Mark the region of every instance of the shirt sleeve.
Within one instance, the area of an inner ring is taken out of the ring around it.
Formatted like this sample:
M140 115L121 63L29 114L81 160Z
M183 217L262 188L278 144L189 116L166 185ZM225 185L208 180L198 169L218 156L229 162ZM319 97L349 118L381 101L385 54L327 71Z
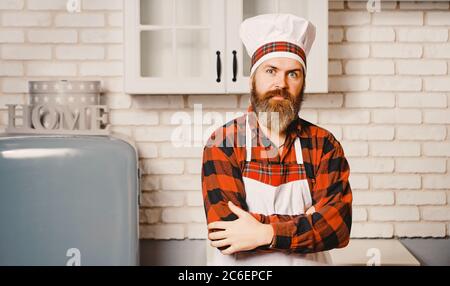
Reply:
M333 138L328 141L328 146L332 146L332 148L322 148L330 150L323 150L321 159L317 167L316 177L312 193L315 209L315 213L291 216L285 215L265 215L253 213L251 214L262 223L271 224L274 230L274 237L270 247L274 249L290 251L300 253L309 253L344 247L348 244L350 235L352 216L352 197L351 188L348 180L350 171L348 163L344 156L343 150L338 141ZM327 141L322 145L327 147Z
M248 207L245 200L245 194L241 171L233 147L206 146L203 151L203 157L201 177L202 179L202 192L207 222L208 224L215 221L232 221L238 218L228 207L228 201L232 201L237 206L247 211Z

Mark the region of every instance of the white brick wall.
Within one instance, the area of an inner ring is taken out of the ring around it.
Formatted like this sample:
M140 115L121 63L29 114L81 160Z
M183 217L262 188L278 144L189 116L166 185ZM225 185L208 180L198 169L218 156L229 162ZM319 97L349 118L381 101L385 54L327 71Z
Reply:
M142 165L143 171L146 174L172 174L176 175L179 174L183 174L184 170L184 162L178 159L152 159L148 160L144 160Z
M85 12L81 14L71 14L63 13L55 15L54 22L56 27L101 27L105 25L105 19L104 15L99 13L97 14L93 13Z
M450 234L450 14L450 2L382 2L380 13L367 13L364 2L330 2L329 23L329 94L308 94L304 102L301 116L330 130L342 144L351 167L350 181L354 194L352 237L444 237ZM245 111L249 100L249 95L128 95L123 93L123 0L82 0L82 13L69 14L65 10L65 0L7 0L0 3L0 131L5 129L7 117L5 104L26 102L27 80L37 79L68 78L101 79L105 93L102 101L111 108L111 130L131 136L137 144L143 175L141 182L143 193L140 213L141 237L159 239L205 239L206 233L200 178L202 146L174 148L169 144L173 133L181 130L190 135L191 125L181 127L171 122L172 115L179 110L192 115L194 104L201 104L209 111L216 111L223 115L228 111ZM206 133L206 128L217 127L220 122L208 123L198 124Z
M0 4L0 9L9 10L21 10L24 6L24 0L9 0L5 1L1 1Z
M396 64L397 64L397 73L403 75L442 75L447 74L447 65L445 62L438 60L398 60Z
M77 68L76 64L72 63L54 62L29 62L27 65L27 69L26 74L29 76L55 76L53 77L62 76L77 76Z
M442 223L395 223L395 235L401 237L446 237L446 231L445 233L446 226Z
M368 158L348 158L349 164L351 169L353 173L388 173L393 172L394 168L394 160L390 159Z
M51 13L45 12L30 12L23 11L19 12L4 12L2 16L2 26L9 27L45 27L50 26L52 21L52 17Z
M390 156L394 157L399 156L404 156L413 157L420 156L420 144L415 142L372 142L370 144L371 156L380 157Z
M389 60L348 60L345 66L345 73L349 75L394 75L394 62Z
M446 94L440 93L398 93L397 96L397 103L400 108L416 107L420 107L425 108L425 107L438 108L447 108L447 98Z
M366 44L335 44L337 45L330 44L329 47L329 58L332 59L338 59L361 58L367 58L369 55L370 50L370 46Z
M447 42L448 38L448 30L439 28L397 28L398 41L403 42Z
M447 59L450 58L450 53L449 49L450 45L449 43L444 43L440 44L428 44L424 45L424 56L428 58L443 58Z
M443 156L450 157L450 142L440 142L434 143L436 142L432 142L428 143L424 143L423 146L423 151L424 155L431 156Z
M374 13L372 19L372 25L395 26L421 26L423 23L423 12L419 12L413 11L409 12L391 11L386 11L382 13Z
M394 29L390 28L372 27L351 27L346 30L346 37L347 41L354 42L393 42L395 39L395 33Z
M352 218L353 222L362 222L367 220L367 213L366 209L358 207L354 207L356 208L353 208Z
M21 62L14 62L10 61L8 62L1 62L0 65L0 76L23 76L24 72L23 65Z
M422 56L423 50L422 46L418 44L404 44L396 43L384 44L380 44L374 43L376 44L371 44L371 56L374 58L419 58Z
M367 176L365 175L358 174L354 173L351 173L349 179L351 186L353 190L367 190L369 187L369 180Z
M352 238L392 238L394 234L394 229L393 224L389 223L381 223L367 222L363 223L359 222L355 222L352 224L351 235Z
M386 126L378 125L376 126L344 126L344 138L348 140L364 140L362 141L368 140L372 141L379 140L390 140L394 139L394 126Z
M449 189L450 187L450 176L446 175L429 175L423 177L423 187L429 189Z
M162 213L162 221L165 223L187 223L192 222L203 223L207 223L202 208L196 207L190 207L188 208L165 208Z
M142 202L143 206L148 207L180 207L184 205L184 192L175 192L156 191L152 192L144 192L142 198Z
M373 207L369 208L369 219L373 221L419 221L419 209L413 206L409 207L397 206L394 207L391 206L387 207Z
M389 110L374 110L372 113L372 120L374 123L387 124L385 123L392 124L398 123L411 124L420 124L422 121L422 114L419 110L407 109L409 110L395 109Z
M396 201L398 205L446 205L446 196L445 192L435 191L400 191L396 193Z
M57 46L55 49L55 53L56 59L61 60L99 60L104 59L105 55L105 49L101 46L89 46L85 45L85 46L78 45L76 46Z
M28 31L28 41L32 43L76 43L78 38L78 34L76 30L67 30L63 29L59 30L45 29L47 30L32 30Z
M353 204L356 206L361 205L393 205L394 203L394 193L391 191L355 191L354 194L354 200Z
M399 175L395 174L393 175L376 175L372 176L372 187L375 189L399 189L397 190L406 189L419 189L421 186L421 177L417 175Z
M2 45L1 50L2 60L51 60L51 46L47 45L33 45L35 46L27 45Z

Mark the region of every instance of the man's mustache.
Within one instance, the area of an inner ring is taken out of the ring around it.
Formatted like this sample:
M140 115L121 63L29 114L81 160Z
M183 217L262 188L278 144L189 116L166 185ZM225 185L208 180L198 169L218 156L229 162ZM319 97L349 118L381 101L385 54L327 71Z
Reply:
M286 99L288 99L292 98L290 93L285 89L274 89L276 90L269 91L265 93L263 100L267 100L275 96L281 96Z

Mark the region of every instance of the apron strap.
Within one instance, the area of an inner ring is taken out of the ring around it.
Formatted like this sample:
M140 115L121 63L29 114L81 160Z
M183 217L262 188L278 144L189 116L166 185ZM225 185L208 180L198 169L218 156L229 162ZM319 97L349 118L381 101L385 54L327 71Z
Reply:
M248 113L246 116L246 161L249 162L251 161L252 153L251 154L252 148L252 134L248 118Z
M303 164L303 160L302 149L300 139L298 136L295 141L295 149L297 164Z

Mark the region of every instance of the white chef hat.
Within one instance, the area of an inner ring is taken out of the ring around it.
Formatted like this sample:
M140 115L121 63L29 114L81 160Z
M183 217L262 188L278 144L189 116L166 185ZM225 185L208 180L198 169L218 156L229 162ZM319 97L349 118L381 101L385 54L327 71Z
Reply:
M301 63L306 74L306 58L315 39L316 29L314 25L306 19L290 14L263 14L244 20L240 26L240 36L247 50L248 55L252 58L250 75L252 75L260 64L271 58L278 57L285 57L297 60Z

